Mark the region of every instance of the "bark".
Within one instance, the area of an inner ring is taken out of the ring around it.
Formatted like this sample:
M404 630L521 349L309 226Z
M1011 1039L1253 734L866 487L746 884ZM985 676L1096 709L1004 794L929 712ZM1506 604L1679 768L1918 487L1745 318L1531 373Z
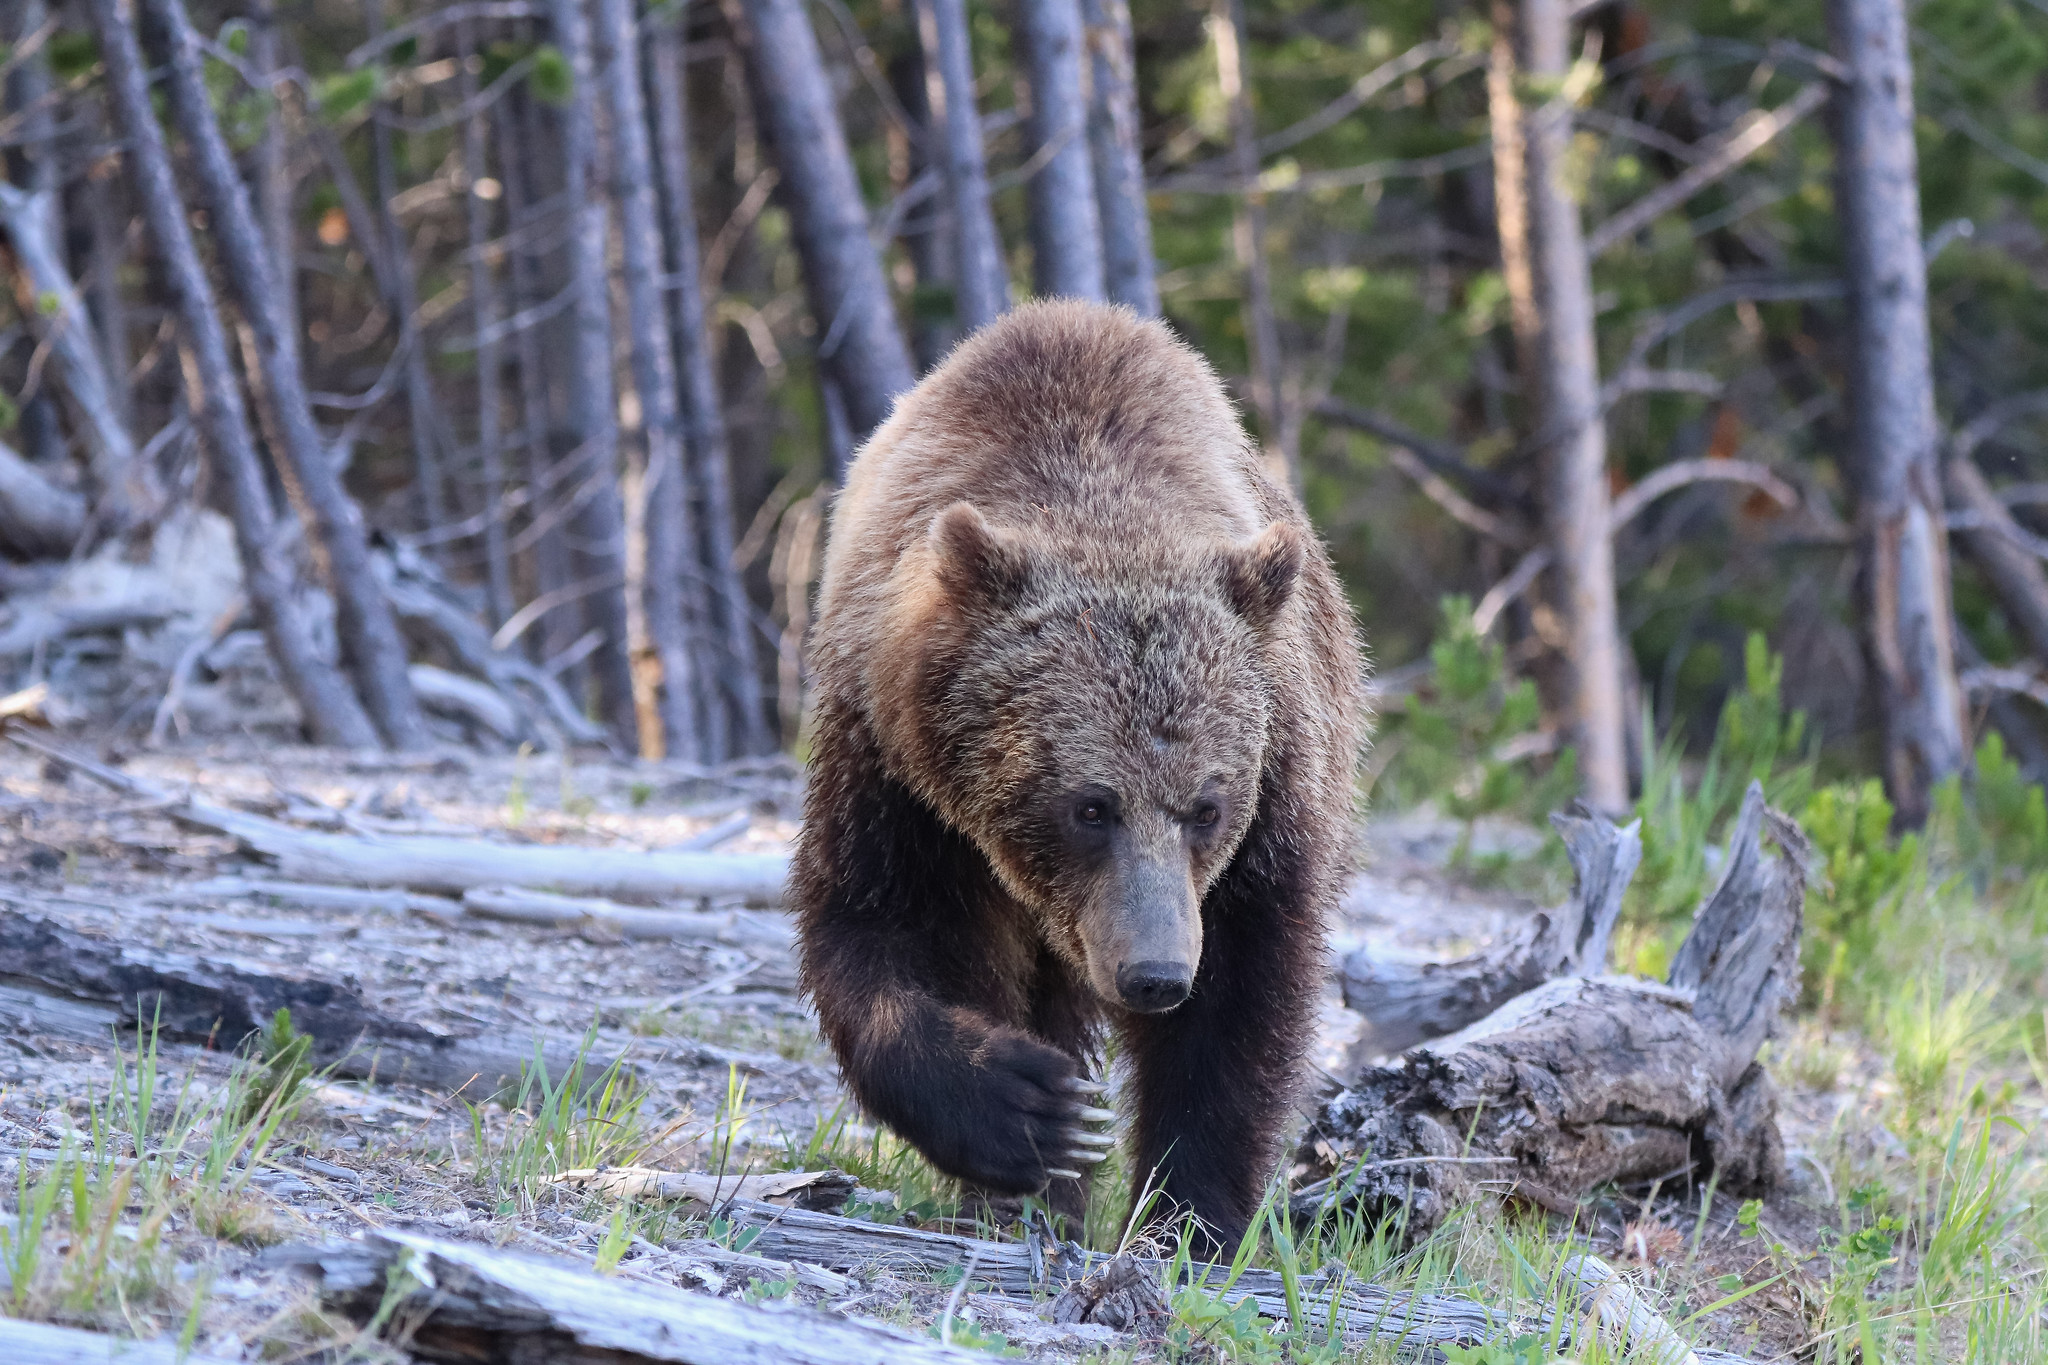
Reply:
M52 482L42 470L5 445L0 445L0 541L25 558L62 558L75 547L86 526L86 505L81 495Z
M477 353L478 417L477 439L484 515L485 583L490 624L495 628L513 613L514 604L504 505L504 476L501 424L501 346L494 333L498 312L493 262L485 247L490 237L490 205L476 189L488 170L488 130L485 114L479 109L463 122L463 153L473 319L480 339ZM462 72L460 87L465 104L478 95L477 75L469 69L475 48L471 23L465 18L456 24L457 53Z
M701 560L698 568L709 586L705 595L722 647L714 673L718 690L735 721L727 743L723 725L713 724L714 757L772 752L775 747L763 702L759 655L745 583L733 561L734 542L731 458L705 310L690 163L686 71L677 24L660 24L653 27L651 59L674 315L675 352L691 478L698 500Z
M987 1354L907 1336L884 1326L815 1313L788 1313L622 1277L604 1276L581 1262L519 1254L383 1230L352 1242L299 1250L291 1257L317 1278L327 1302L357 1318L382 1320L394 1306L408 1324L407 1352L433 1361L552 1361L575 1365L675 1362L679 1365L748 1365L771 1360L793 1365L981 1365Z
M1147 317L1160 313L1148 207L1145 194L1131 19L1127 0L1081 0L1091 56L1089 135L1103 246L1105 295Z
M530 157L538 154L534 139L521 134L535 122L527 95L514 90L507 116L498 120L500 168L510 226L520 239L508 248L509 306L513 315L541 301L540 266L528 237L533 228L534 203L540 196L533 190ZM548 488L553 456L549 410L549 386L542 357L541 332L535 327L521 328L514 338L528 487L536 498ZM533 544L534 597L539 599L562 590L572 581L563 527L553 524L540 527ZM569 648L580 632L580 613L552 613L533 645L542 660ZM545 515L545 502L533 507L532 515Z
M599 186L596 116L596 71L587 18L580 0L549 0L553 40L566 59L573 81L573 96L561 111L565 205L571 220L566 251L571 290L572 355L568 359L568 429L600 485L578 514L571 573L580 580L615 573L621 586L585 598L585 619L605 635L592 660L597 679L600 713L619 744L633 746L637 732L625 590L625 540L623 510L616 481L618 440L612 370L607 243L607 207Z
M818 359L840 388L857 439L862 439L887 417L896 397L913 387L916 372L898 323L879 256L869 237L866 209L827 75L802 0L745 0L739 29L759 120L771 143L781 175L779 191L788 207L818 335Z
M1586 799L1599 810L1619 813L1629 802L1620 636L1611 538L1606 436L1601 408L1591 280L1578 207L1567 182L1572 109L1568 99L1558 95L1524 117L1529 254L1536 330L1530 350L1535 369L1523 379L1532 392L1545 483L1544 518L1553 558L1554 595L1568 640L1563 665L1568 715L1576 740ZM1570 5L1564 0L1521 0L1521 62L1531 79L1562 84L1570 68Z
M642 488L647 582L644 606L648 634L662 673L659 707L668 755L701 762L717 754L707 732L697 667L705 652L695 647L684 603L686 576L699 560L684 483L683 438L671 323L662 293L664 253L633 0L598 0L600 39L610 56L607 79L614 153L614 192L618 202L634 381L640 397L646 462Z
M94 1031L102 1042L110 1030L150 1019L162 1037L205 1044L229 1052L266 1027L279 1009L289 1009L294 1028L313 1039L313 1059L341 1076L405 1082L444 1092L463 1091L479 1100L517 1083L536 1049L504 1035L446 1036L375 1009L351 983L315 977L289 976L242 964L119 944L34 914L0 910L0 958L8 962L10 983L35 994L107 1007ZM545 1044L540 1052L551 1077L562 1078L577 1062L578 1048L568 1043ZM610 1063L592 1057L583 1064L593 1078Z
M282 305L277 269L230 150L213 115L204 78L202 49L179 0L145 0L146 7L169 38L171 102L177 122L194 154L195 167L212 213L213 234L226 266L225 278L256 340L263 396L282 439L276 455L281 476L302 518L336 606L336 626L345 659L373 719L389 744L401 750L423 748L432 740L407 678L404 642L372 568L360 513L347 493L312 416L296 341Z
M255 181L258 209L278 277L277 305L288 336L300 336L297 263L289 141L280 102L267 89L262 93L266 103L263 135L255 150ZM249 60L253 70L272 82L286 65L281 48L276 0L257 0L250 36Z
M886 130L893 205L890 216L912 271L914 281L909 320L911 349L919 374L930 372L961 338L954 314L958 275L955 259L955 234L951 231L944 161L943 133L930 100L926 59L921 44L899 47L887 60L888 87L904 115L904 127Z
M1362 948L1348 955L1338 971L1345 1004L1368 1021L1363 1051L1389 1055L1476 1023L1512 999L1560 975L1597 975L1605 971L1608 943L1629 881L1641 860L1642 846L1638 823L1619 830L1605 820L1576 812L1551 817L1571 857L1577 879L1573 896L1562 908L1532 916L1525 926L1487 949L1450 963L1403 961Z
M1017 0L1017 30L1023 42L1022 63L1029 81L1031 101L1028 129L1035 172L1028 182L1029 225L1033 252L1033 288L1038 295L1104 299L1102 238L1088 135L1089 101L1085 74L1086 40L1079 0Z
M919 0L917 15L926 76L926 96L933 134L941 139L940 157L945 176L955 242L956 273L955 316L962 335L972 333L1000 316L1009 306L1009 279L1001 241L991 212L980 117L977 106L965 0Z
M1972 517L1978 524L1957 534L1965 550L1984 575L2022 639L2038 660L2048 661L2048 575L2037 556L2023 543L2020 527L1968 454L1952 455L1943 468L1950 505Z
M1232 141L1231 164L1240 191L1233 204L1233 249L1245 282L1242 314L1252 381L1252 401L1268 443L1269 460L1276 457L1283 468L1274 471L1298 490L1299 472L1290 452L1273 443L1281 428L1281 357L1265 250L1265 202L1259 187L1257 141L1244 65L1245 32L1242 0L1214 0L1209 25L1216 53L1220 90L1228 108Z
M415 496L423 527L439 528L448 520L444 480L432 417L433 400L423 347L417 329L418 300L405 239L391 207L399 189L391 133L380 98L371 108L372 175L375 195L374 230L364 238L377 243L386 265L383 282L386 301L396 315L405 368L408 418L415 460ZM364 0L370 40L381 38L384 28L384 0Z
M1964 702L1956 674L1931 367L1907 20L1901 0L1830 0L1827 11L1834 53L1849 69L1836 97L1838 203L1849 292L1847 378L1850 439L1843 460L1845 480L1856 494L1864 643L1884 732L1886 786L1902 824L1924 821L1933 784L1965 763Z
M1665 984L1615 977L1559 977L1509 1000L1487 1017L1387 1065L1369 1068L1320 1107L1306 1143L1325 1178L1294 1195L1297 1216L1336 1203L1405 1219L1405 1235L1420 1237L1460 1205L1485 1194L1514 1195L1551 1211L1571 1214L1578 1199L1603 1185L1712 1175L1728 1194L1768 1190L1781 1176L1783 1160L1771 1083L1755 1056L1799 988L1799 944L1808 847L1796 824L1765 807L1761 787L1752 782L1736 823L1721 884L1702 907Z
M226 1357L191 1352L177 1343L140 1342L97 1333L7 1318L0 1320L0 1352L14 1365L230 1365Z
M154 518L163 508L165 493L152 465L141 458L117 399L122 387L109 375L84 303L65 266L55 189L22 189L0 183L0 215L19 266L38 303L53 299L56 305L46 315L40 305L22 309L49 341L65 391L77 412L90 454L88 466L97 495L94 509L100 530L114 534Z
M121 16L117 0L91 0L88 7L100 44L109 93L149 230L162 257L188 357L185 372L186 397L212 452L217 477L225 485L246 591L273 658L300 707L305 725L319 743L376 748L378 733L339 670L322 658L291 594L290 564L279 545L275 514L210 286L192 238L187 211L178 194L169 154L149 96L145 66L133 31Z

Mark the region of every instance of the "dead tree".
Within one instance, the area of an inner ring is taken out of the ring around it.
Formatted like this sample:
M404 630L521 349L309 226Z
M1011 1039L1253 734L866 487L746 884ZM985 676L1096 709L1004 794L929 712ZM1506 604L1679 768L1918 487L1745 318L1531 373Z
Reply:
M146 11L162 29L170 47L170 86L174 116L194 154L194 165L211 211L215 241L227 266L224 276L256 341L260 378L256 390L283 439L274 453L287 489L310 534L310 542L335 603L337 632L345 659L375 723L389 744L401 750L425 747L431 737L406 675L407 656L403 639L372 568L360 513L346 492L313 418L295 338L280 302L282 287L248 192L212 110L205 82L201 43L179 0L145 0Z
M951 303L957 292L956 246L945 188L943 132L930 101L930 87L921 43L898 47L888 58L886 70L889 87L903 114L903 127L889 129L888 140L894 229L911 268L914 282L913 306L908 320L911 349L920 375L929 372L950 352L961 336ZM935 306L942 296L948 303L944 309Z
M462 141L473 319L477 329L477 441L482 490L483 532L488 619L493 628L503 623L514 610L504 499L505 489L502 443L501 404L502 354L497 330L497 291L490 248L490 207L481 190L488 162L488 128L483 110L475 109L463 122ZM465 105L473 105L480 96L478 74L470 68L475 49L472 25L466 17L456 23L457 56L461 71L459 88Z
M1665 983L1590 974L1604 965L1567 935L1554 969L1567 973L1505 998L1492 1012L1383 1066L1370 1067L1320 1106L1303 1149L1325 1178L1295 1193L1295 1215L1308 1218L1333 1205L1356 1205L1377 1216L1403 1218L1408 1236L1426 1232L1454 1207L1491 1192L1569 1216L1579 1198L1603 1184L1714 1176L1725 1193L1767 1190L1782 1173L1783 1150L1775 1122L1775 1092L1756 1054L1799 989L1800 938L1808 845L1795 823L1766 808L1760 786L1752 782L1733 831L1721 884L1702 907ZM1569 841L1581 877L1580 907L1617 906L1633 862L1605 855L1625 834L1596 819ZM1453 963L1437 982L1446 999L1430 1025L1457 1024L1462 1013L1457 997L1474 975ZM1431 1014L1410 997L1394 1020L1413 1022ZM1595 931L1612 917L1591 913L1576 927Z
M1535 370L1522 379L1531 396L1539 459L1543 464L1545 530L1553 558L1554 596L1569 640L1563 652L1568 715L1575 735L1586 797L1597 809L1617 813L1629 804L1620 635L1616 601L1605 427L1602 415L1590 272L1578 207L1567 182L1572 102L1561 92L1524 116L1528 246L1536 332L1528 351ZM1529 79L1556 90L1570 71L1570 4L1565 0L1521 0L1519 32L1521 64Z
M568 65L574 88L561 111L565 211L570 217L565 243L571 294L572 354L568 357L567 412L569 432L595 486L576 517L575 578L617 583L585 598L585 619L604 635L593 657L600 713L619 744L633 745L637 732L625 587L625 532L617 475L618 435L612 369L607 243L607 208L597 175L596 72L587 17L579 0L550 0L548 11L554 39Z
M978 330L1006 311L1009 301L1009 280L1001 242L990 208L981 123L976 101L965 0L920 0L917 13L933 132L943 140L940 155L945 174L956 248L956 320L963 335Z
M715 758L770 752L775 748L761 694L759 655L745 583L733 561L734 541L730 453L705 313L690 157L686 75L679 22L653 24L649 47L671 290L676 359L691 481L697 499L701 557L695 568L707 580L706 600L719 644L709 716ZM719 693L735 721L727 743Z
M698 558L685 490L682 433L670 318L662 295L664 255L633 0L598 0L600 41L609 49L608 89L614 157L614 193L618 203L633 372L641 404L646 463L642 487L647 582L644 606L647 633L661 668L660 712L669 755L702 762L717 751L707 741L693 640L684 608L685 574Z
M1104 298L1102 240L1087 128L1089 108L1084 70L1086 40L1078 0L1017 0L1016 23L1023 45L1022 61L1032 94L1028 126L1034 172L1027 183L1034 289L1037 294L1099 300Z
M1089 135L1102 238L1106 297L1147 316L1157 316L1160 309L1142 162L1131 20L1127 0L1083 0L1083 14L1091 57Z
M1841 459L1845 481L1855 491L1864 646L1884 727L1886 786L1902 820L1918 825L1927 815L1930 787L1965 763L1963 695L1957 680L1930 354L1907 19L1901 0L1831 0L1826 9L1835 55L1848 69L1836 96L1838 206L1849 295L1847 362L1850 442Z
M1265 204L1259 185L1257 140L1244 69L1245 32L1242 0L1214 0L1209 18L1210 37L1216 53L1219 87L1228 109L1231 143L1230 162L1237 192L1233 200L1233 248L1244 282L1242 313L1252 380L1252 403L1272 451L1281 449L1272 443L1280 428L1281 380L1280 345L1271 294L1270 276L1264 250ZM1298 487L1299 469L1285 468L1283 477Z
M744 49L754 101L781 173L779 192L788 208L818 335L817 357L841 392L856 441L863 438L886 418L896 397L914 386L915 373L878 255L868 233L867 214L828 76L802 0L734 0L733 13L745 13L736 29Z
M147 224L163 259L183 338L193 363L186 368L186 397L206 437L227 495L247 594L273 658L300 707L305 725L318 742L364 748L378 747L378 733L342 674L322 657L292 595L290 564L279 544L275 513L210 285L192 237L186 208L179 196L164 136L150 101L145 67L135 35L121 15L118 0L90 0L88 8L104 61L110 99Z

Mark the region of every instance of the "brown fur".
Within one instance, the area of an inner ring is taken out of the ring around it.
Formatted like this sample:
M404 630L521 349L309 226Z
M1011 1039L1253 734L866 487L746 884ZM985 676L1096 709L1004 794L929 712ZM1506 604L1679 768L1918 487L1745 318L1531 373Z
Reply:
M1099 1020L1119 1029L1131 1071L1129 1133L1139 1180L1155 1168L1168 1198L1226 1235L1241 1227L1263 1190L1312 1026L1322 976L1323 916L1347 864L1362 717L1360 657L1349 608L1297 501L1267 478L1213 372L1162 326L1104 306L1052 301L1021 308L968 341L904 400L858 455L835 511L819 611L813 772L794 884L802 921L804 980L856 1096L947 1171L996 1190L1033 1191L1058 1167L1077 1100L1061 1083L1084 1067ZM1198 959L1191 998L1163 1014L1137 1014L1116 1003L1114 873L1060 828L1078 790L1126 794L1117 824L1156 848L1180 848ZM1079 1193L1056 1181L1054 1200L1073 1207Z

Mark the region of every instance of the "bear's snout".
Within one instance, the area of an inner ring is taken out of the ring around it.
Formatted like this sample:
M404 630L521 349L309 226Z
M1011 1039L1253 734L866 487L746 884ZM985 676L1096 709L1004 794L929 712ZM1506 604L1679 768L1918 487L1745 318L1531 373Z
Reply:
M1115 984L1122 1003L1132 1010L1144 1013L1156 1013L1171 1010L1186 1000L1191 992L1193 973L1191 966L1184 963L1154 960L1121 965L1117 970Z

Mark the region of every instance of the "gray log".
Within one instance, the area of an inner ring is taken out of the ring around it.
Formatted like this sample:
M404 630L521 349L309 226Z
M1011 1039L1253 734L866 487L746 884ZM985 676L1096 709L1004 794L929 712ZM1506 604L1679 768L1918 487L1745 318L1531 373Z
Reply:
M180 1348L176 1342L140 1342L91 1332L0 1317L0 1351L12 1365L232 1365L225 1357L197 1354Z
M957 256L956 318L963 336L987 325L1009 308L1009 280L1002 245L991 211L980 116L977 108L965 0L919 0L918 19L926 66L927 94L933 132L943 135L942 160L952 214Z
M1641 859L1640 821L1619 829L1604 819L1578 808L1552 817L1572 861L1577 880L1572 898L1556 910L1539 913L1499 943L1449 963L1398 961L1363 947L1346 956L1338 975L1346 1005L1365 1017L1369 1029L1363 1041L1372 1052L1389 1055L1458 1030L1485 1017L1510 999L1562 974L1599 974L1604 968L1608 944L1628 884Z
M27 558L62 557L71 553L85 527L86 509L84 497L51 481L38 467L4 444L0 444L0 539Z
M585 619L605 636L591 660L598 683L600 712L616 744L637 751L637 723L629 649L625 533L621 497L616 483L618 442L607 263L607 204L600 185L595 107L596 69L583 0L551 0L548 13L555 43L566 60L573 83L572 96L560 111L563 149L563 201L570 219L566 250L572 294L572 353L568 358L568 427L600 485L579 510L575 525L574 576L579 579L617 578L619 586L592 593L584 602Z
M615 197L618 203L633 375L641 406L646 458L642 487L646 575L643 609L647 633L662 673L658 704L668 756L694 761L713 761L719 753L707 734L697 660L709 653L695 643L685 611L686 568L700 561L685 491L684 450L670 318L663 294L664 243L657 213L654 160L650 143L633 0L598 0L599 38L610 54L605 84L610 103Z
M1144 316L1158 316L1160 307L1143 170L1131 23L1128 0L1081 0L1092 62L1089 135L1103 246L1105 294L1110 301L1125 304Z
M1844 481L1856 493L1864 644L1886 744L1885 786L1903 821L1916 825L1926 818L1931 786L1966 763L1964 701L1956 673L1948 563L1936 453L1939 440L1932 379L1908 25L1903 0L1828 0L1827 15L1834 53L1849 69L1836 94L1837 200L1850 300L1845 362L1851 439L1840 456Z
M1101 300L1104 296L1101 232L1087 129L1089 106L1083 72L1085 41L1079 0L1017 0L1017 28L1023 44L1022 56L1031 91L1029 130L1035 171L1027 185L1033 264L1033 288L1038 295Z
M714 760L773 752L776 746L764 704L752 608L742 576L733 563L734 540L730 452L706 323L689 155L686 79L678 21L653 23L650 56L674 316L675 351L692 484L701 505L701 571L709 580L707 596L723 647L712 674L736 721L728 738L713 706Z
M1303 1149L1325 1178L1295 1193L1292 1210L1303 1219L1332 1204L1360 1207L1377 1216L1401 1216L1410 1237L1427 1232L1452 1209L1484 1194L1511 1195L1567 1215L1579 1197L1603 1184L1714 1174L1729 1194L1768 1190L1781 1175L1783 1159L1770 1080L1754 1057L1796 989L1807 845L1794 823L1766 810L1760 785L1751 783L1732 837L1725 874L1676 957L1671 983L1565 976L1518 996L1467 1029L1415 1049L1390 1065L1370 1068L1320 1106ZM1767 833L1777 847L1767 854L1759 839Z
M225 485L246 591L275 663L299 705L306 728L321 743L360 748L378 748L378 732L339 670L322 657L291 593L292 574L277 535L275 513L210 284L194 244L186 209L178 193L163 131L150 100L144 63L136 39L116 0L89 0L88 8L106 66L108 93L152 238L160 252L178 312L182 340L195 362L186 371L187 400L199 422Z
M430 1360L550 1361L571 1365L672 1362L682 1365L756 1365L770 1360L795 1365L983 1365L986 1354L920 1339L885 1327L809 1310L776 1311L626 1279L602 1276L580 1263L385 1231L326 1248L296 1249L276 1259L296 1264L316 1277L326 1298L358 1318L369 1319L397 1291L397 1313L417 1328L406 1340L407 1351Z
M279 1008L290 1010L294 1028L312 1038L314 1060L341 1076L403 1082L447 1093L463 1091L479 1101L517 1083L538 1054L553 1079L563 1078L577 1062L577 1048L563 1043L518 1047L503 1032L464 1039L440 1035L375 1009L350 985L318 978L285 976L254 966L121 945L74 930L44 917L0 909L0 955L9 996L0 1000L0 1018L19 1031L45 1033L104 1044L110 1028L155 1027L163 1038L233 1049L267 1026ZM594 1056L585 1063L585 1075L594 1080L610 1062Z
M170 100L212 213L212 231L226 267L222 273L255 339L261 378L257 390L282 438L273 454L312 541L335 606L342 652L375 724L394 749L414 750L426 747L432 739L407 677L405 645L372 568L365 528L314 421L295 337L281 300L283 288L248 191L213 112L205 80L203 47L179 0L145 0L170 42Z
M2035 659L2048 661L2048 575L2039 559L2027 546L2023 532L1967 452L1957 451L1945 462L1944 472L1949 504L1957 510L1971 514L1979 524L1955 533L1966 552L1982 571Z
M916 376L875 247L869 238L867 216L848 146L813 30L801 0L745 0L748 31L741 36L761 126L768 133L781 174L780 193L788 207L818 338L818 357L839 387L857 442L887 418L896 397L912 388Z

